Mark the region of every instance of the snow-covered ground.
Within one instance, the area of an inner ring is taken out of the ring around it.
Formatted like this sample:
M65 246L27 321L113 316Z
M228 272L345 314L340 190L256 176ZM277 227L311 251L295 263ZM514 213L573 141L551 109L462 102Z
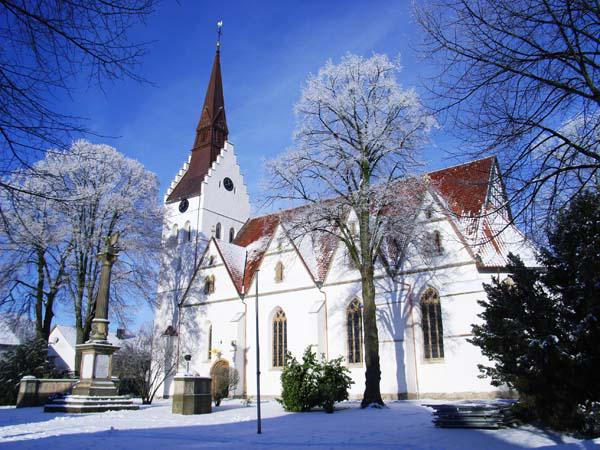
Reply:
M261 448L282 449L310 448L315 449L478 449L485 450L539 448L583 449L600 448L600 441L583 441L531 427L495 430L437 429L431 423L431 410L420 405L427 402L398 401L388 403L388 408L361 410L355 402L343 403L338 411L330 415L319 411L293 414L284 412L277 402L261 403L263 415L263 435L256 435L255 404L245 408L240 401L231 400L214 409L212 414L191 416L172 415L169 401L161 401L140 410L83 415L44 413L41 408L0 408L0 449L85 450L89 449L108 450L134 449L139 450L185 450L218 448L253 449Z

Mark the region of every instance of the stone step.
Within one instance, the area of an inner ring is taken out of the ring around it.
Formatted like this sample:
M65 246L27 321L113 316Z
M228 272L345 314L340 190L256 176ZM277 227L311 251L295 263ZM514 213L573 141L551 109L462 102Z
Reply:
M58 412L81 413L104 412L114 410L135 410L140 409L138 405L133 403L133 400L127 396L94 396L68 395L63 398L57 398L43 408L45 412Z

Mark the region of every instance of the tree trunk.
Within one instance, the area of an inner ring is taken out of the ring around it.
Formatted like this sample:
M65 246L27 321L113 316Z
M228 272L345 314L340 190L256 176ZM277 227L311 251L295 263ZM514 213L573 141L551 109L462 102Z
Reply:
M380 382L381 376L375 299L374 266L375 256L372 252L372 240L370 224L370 207L367 194L363 199L359 215L359 223L361 263L361 279L363 303L363 326L366 370L365 377L365 389L361 405L362 409L372 404L383 405L380 390ZM365 179L369 175L365 173Z
M38 248L36 252L37 262L36 260L37 270L36 301L35 308L35 312L36 334L38 338L47 340L49 336L44 336L44 287L45 283L44 264L44 251Z
M366 370L365 377L365 389L360 407L364 408L372 404L383 405L380 390L380 381L381 377L379 353L378 333L377 326L375 300L374 271L372 265L363 270L362 283L363 311L364 335L365 359Z

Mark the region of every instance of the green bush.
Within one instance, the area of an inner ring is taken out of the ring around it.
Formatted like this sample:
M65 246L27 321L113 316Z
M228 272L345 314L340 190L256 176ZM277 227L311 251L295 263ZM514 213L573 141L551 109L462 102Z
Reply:
M346 400L348 396L348 389L352 383L348 369L341 365L343 358L327 361L323 358L319 361L310 346L304 351L302 363L298 362L294 357L288 354L286 358L286 364L281 375L282 389L282 395L279 401L286 411L297 412L308 411L317 406L321 406L329 413L333 412L335 402Z
M31 375L40 378L58 378L59 374L47 357L48 348L46 340L41 339L32 339L6 352L0 360L0 404L5 405L14 405L16 402L20 380L27 375Z
M320 404L327 413L333 413L335 402L343 401L348 399L348 389L353 382L349 375L348 369L342 365L343 358L341 357L330 361L323 360L321 364L321 375L319 382Z

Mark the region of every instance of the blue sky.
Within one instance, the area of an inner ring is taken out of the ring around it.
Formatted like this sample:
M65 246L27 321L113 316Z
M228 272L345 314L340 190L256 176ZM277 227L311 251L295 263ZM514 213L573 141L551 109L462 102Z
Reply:
M311 72L315 72L330 58L335 61L348 52L367 56L375 52L401 57L404 68L398 79L405 87L413 86L420 92L424 92L422 85L431 68L416 55L421 38L420 31L411 16L411 1L271 1L255 2L164 0L146 24L132 31L133 38L150 42L149 51L138 70L152 85L127 80L104 86L103 90L86 86L83 79L65 108L88 118L90 127L106 137L95 137L92 141L108 143L127 155L138 160L158 175L161 185L161 198L172 179L188 156L194 137L215 51L217 20L224 20L222 43L222 69L230 140L234 145L253 202L259 203L263 162L290 146L295 120L292 107L299 97L304 80ZM450 141L443 129L437 132L424 154L430 170L448 164L442 143ZM152 319L151 311L144 309L133 326ZM70 322L65 316L58 321Z
M236 147L236 152L252 198L258 199L262 162L290 146L294 122L293 106L299 97L302 85L309 73L315 72L330 58L336 61L347 51L367 56L374 52L395 56L400 54L405 68L399 77L403 85L416 87L421 91L421 79L429 70L426 63L415 56L421 34L410 15L410 1L319 1L209 2L164 0L146 25L132 31L132 36L151 43L143 64L137 71L154 85L123 81L97 89L87 88L76 91L69 108L89 119L91 128L105 136L93 140L109 143L125 154L138 160L159 176L162 194L190 152L214 55L217 19L224 20L222 44L222 66L230 140ZM432 168L440 166L443 155L436 138L425 155Z

